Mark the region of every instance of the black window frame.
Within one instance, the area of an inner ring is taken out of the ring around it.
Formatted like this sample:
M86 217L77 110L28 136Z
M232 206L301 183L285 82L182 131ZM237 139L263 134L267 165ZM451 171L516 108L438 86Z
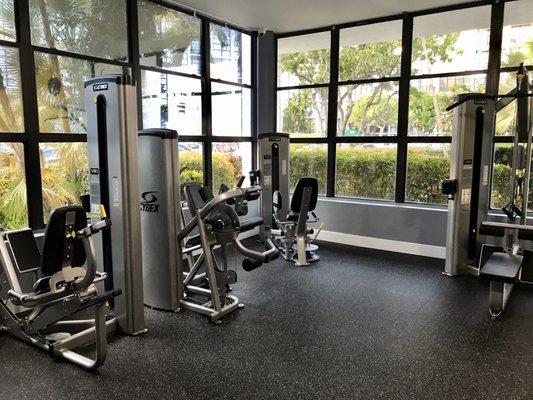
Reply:
M409 97L411 80L445 77L464 76L482 74L486 74L486 93L498 93L500 73L516 71L516 67L500 68L505 4L516 0L505 0L498 2L487 0L481 0L405 13L329 26L275 34L275 54L277 55L278 40L289 37L302 36L322 32L330 32L331 37L330 52L330 83L295 86L278 86L278 66L276 60L275 79L276 85L275 92L276 106L274 110L274 122L278 120L277 116L278 92L289 89L329 87L327 134L324 138L291 138L291 142L304 144L321 143L327 144L328 149L327 176L327 188L325 197L389 203L392 201L385 200L340 196L335 195L336 155L337 145L343 143L397 143L397 161L394 203L404 203L427 206L444 207L444 205L406 201L407 166L408 144L437 143L451 144L452 136L408 136L408 125ZM477 8L491 5L489 56L487 69L473 71L463 71L425 75L412 75L411 64L414 18L451 11ZM341 29L393 21L402 21L402 53L399 77L357 80L342 82L338 81L339 53L339 35ZM384 81L399 82L399 95L397 136L345 137L337 136L337 99L339 87L348 83L374 83ZM510 143L513 137L495 136L495 143ZM527 66L528 70L533 70L533 66Z
M142 110L142 82L141 75L143 70L195 78L201 80L202 92L202 135L179 135L179 141L202 143L204 166L204 184L212 185L212 168L211 151L213 142L250 142L252 149L252 167L256 167L256 129L257 125L255 109L256 103L256 33L197 12L184 8L163 0L145 0L152 3L199 18L201 22L201 61L202 65L201 76L185 74L161 68L140 65L138 19L138 0L126 0L126 13L128 44L128 61L120 61L32 45L31 41L29 0L14 0L16 41L0 40L0 46L18 49L20 64L20 75L23 110L24 132L16 133L0 133L0 142L21 143L24 149L25 176L29 227L35 230L44 228L42 178L39 145L45 143L87 142L87 135L83 133L48 133L40 131L34 63L35 52L66 57L96 63L103 63L121 66L130 71L136 84L139 129L143 129ZM251 84L238 84L217 79L211 79L209 72L209 27L211 23L221 25L251 36ZM251 110L251 135L247 137L217 137L212 134L211 117L211 82L218 82L250 88L252 93Z

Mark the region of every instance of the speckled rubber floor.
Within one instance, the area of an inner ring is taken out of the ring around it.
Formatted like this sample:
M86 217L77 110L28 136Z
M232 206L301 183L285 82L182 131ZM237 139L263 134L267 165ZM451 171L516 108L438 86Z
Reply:
M504 318L494 321L487 315L488 285L473 278L448 278L441 275L443 262L439 260L329 245L321 248L322 261L309 267L297 267L279 260L247 274L238 267L239 281L233 292L247 305L244 309L226 318L221 325L210 324L206 318L188 311L177 314L146 309L146 322L149 332L139 337L117 337L110 342L108 362L96 374L88 373L64 361L53 361L43 352L6 335L0 335L0 399L191 399L533 399L533 290L518 287L513 294Z

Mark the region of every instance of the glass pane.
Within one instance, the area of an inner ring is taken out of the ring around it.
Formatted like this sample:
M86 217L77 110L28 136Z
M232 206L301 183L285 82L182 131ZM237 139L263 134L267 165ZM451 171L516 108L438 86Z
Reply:
M485 6L428 15L415 18L414 23L412 61L412 75L478 70L487 68L489 47L491 6Z
M395 136L397 132L398 104L398 82L381 82L379 83L346 85L339 88L338 102L337 131L337 136Z
M37 96L39 111L39 123L41 132L62 133L86 133L84 98L84 83L87 79L104 74L115 73L123 73L123 67L100 63L93 63L88 61L49 54L35 52L35 69L37 85Z
M305 177L313 177L317 178L319 186L319 194L326 194L327 168L327 144L298 144L294 143L290 145L290 190L292 191L296 186L298 179Z
M364 144L337 144L336 175L335 187L336 195L342 196L386 200L393 200L395 195L396 156L397 148L396 144L388 143L368 143Z
M24 170L24 153L23 144L19 143L0 143L0 230L9 230L22 228L28 226L28 217L26 186Z
M325 83L329 83L330 57L330 31L318 33L278 39L277 43L278 47L278 87Z
M201 19L146 1L138 1L140 61L142 65L163 68L184 73L200 75L201 61L200 32Z
M249 186L249 172L252 168L252 147L250 142L227 142L225 143L213 143L212 161L213 187L213 192L217 193L221 184L224 184L231 188L235 186L242 175L246 177L243 187Z
M496 114L496 123L495 134L498 136L510 136L514 135L516 115L516 101L513 101ZM499 90L499 94L505 94L510 92L517 87L516 72L500 73ZM529 81L533 80L533 72L529 72Z
M230 85L212 82L212 127L213 135L220 136L251 136L251 89Z
M88 170L87 147L86 143L40 143L40 152L42 167L43 212L46 222L51 211L56 208L68 205L80 204L79 196L85 194L89 193L88 180Z
M20 66L18 49L0 46L0 132L24 132L24 126L23 111L20 76Z
M277 121L278 131L290 133L292 137L326 137L327 133L328 109L328 88L313 88L306 89L281 90L277 92Z
M510 189L513 154L513 144L505 144L495 144L494 149L491 194L491 208L501 208L508 204L510 200Z
M406 200L412 202L442 204L447 204L447 197L441 194L441 180L449 178L450 172L450 144L432 143L434 144L408 144L407 172L407 177Z
M210 24L210 70L211 78L220 79L233 82L247 84L251 84L251 36L238 31L225 27L214 24Z
M409 121L408 134L412 136L451 136L452 132L453 115L453 111L447 112L445 110L448 105L452 104L455 96L461 93L470 92L485 93L485 81L486 75L479 75L461 76L423 79L419 80L411 80L410 97L409 102Z
M190 142L179 142L178 146L179 148L179 160L180 182L180 186L182 186L188 182L195 182L203 184L204 179L203 172L204 165L203 154L203 147L202 143Z
M126 18L126 0L79 0L75 1L55 0L29 0L31 23L32 44L39 46L117 60L127 61L128 57L127 27Z
M402 20L388 22L344 29L340 31L339 77L339 81L388 77L395 77L400 75L401 54Z
M15 17L14 14L14 0L0 0L0 40L12 41L16 41Z
M159 127L173 129L177 130L179 135L202 135L201 92L201 80L197 79L142 70L142 100L143 126L147 128Z
M533 5L530 0L522 0L507 3L505 4L504 23L502 42L502 67L509 66L518 66L522 61L526 65L533 65Z

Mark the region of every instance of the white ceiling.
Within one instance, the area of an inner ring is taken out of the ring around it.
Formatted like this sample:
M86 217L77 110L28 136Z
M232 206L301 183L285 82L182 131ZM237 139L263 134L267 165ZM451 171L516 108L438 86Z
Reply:
M264 28L278 33L313 28L366 19L397 14L404 12L420 10L454 4L463 3L467 0L328 0L189 0L171 0L176 3L186 7L239 26L253 30Z

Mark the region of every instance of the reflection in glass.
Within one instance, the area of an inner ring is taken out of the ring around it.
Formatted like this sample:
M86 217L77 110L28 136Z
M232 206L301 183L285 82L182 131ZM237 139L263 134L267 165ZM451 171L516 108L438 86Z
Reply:
M283 90L277 91L277 123L278 131L290 133L292 137L325 137L327 132L328 112L328 88L314 88L310 89L301 89Z
M213 187L213 191L217 192L221 184L224 184L231 188L234 188L241 176L245 176L246 179L243 185L245 187L250 185L248 172L252 169L251 147L251 143L247 142L226 142L224 143L213 143L212 161Z
M26 186L24 170L24 151L22 143L0 143L0 230L19 229L28 226L28 215Z
M143 126L150 128L158 127L178 130L177 131L179 135L202 135L201 96L201 81L197 79L143 70L142 73L142 100Z
M201 20L193 16L147 1L141 0L138 4L140 61L142 65L156 67L189 74L200 74L201 63L200 32Z
M22 103L20 77L20 66L18 49L0 46L0 132L8 132L12 133L24 131L23 107Z
M251 136L251 89L243 87L212 82L212 130L214 135L219 136Z
M74 1L56 0L29 0L30 15L32 24L31 28L32 44L34 45L88 55L124 61L128 60L128 51L126 13L126 0L78 0Z
M450 144L433 143L433 144L414 143L408 145L407 166L406 201L412 202L440 204L447 204L447 197L441 194L441 180L449 178L450 172Z
M219 79L237 83L251 84L251 36L238 31L215 24L210 24L210 70L211 78Z
M396 144L392 143L344 143L337 145L337 161L335 179L335 194L338 196L355 197L371 199L390 200L394 200L394 191L396 176Z
M337 133L340 136L395 136L397 132L398 106L398 84L395 82L378 82L380 83L362 84L355 84L340 86L338 100Z
M277 41L278 51L278 87L325 83L329 83L330 65L330 31L306 35L281 38Z
M308 144L292 143L290 146L290 182L289 182L291 192L296 186L298 179L305 177L313 177L317 178L319 186L319 194L326 194L327 168L327 144Z

